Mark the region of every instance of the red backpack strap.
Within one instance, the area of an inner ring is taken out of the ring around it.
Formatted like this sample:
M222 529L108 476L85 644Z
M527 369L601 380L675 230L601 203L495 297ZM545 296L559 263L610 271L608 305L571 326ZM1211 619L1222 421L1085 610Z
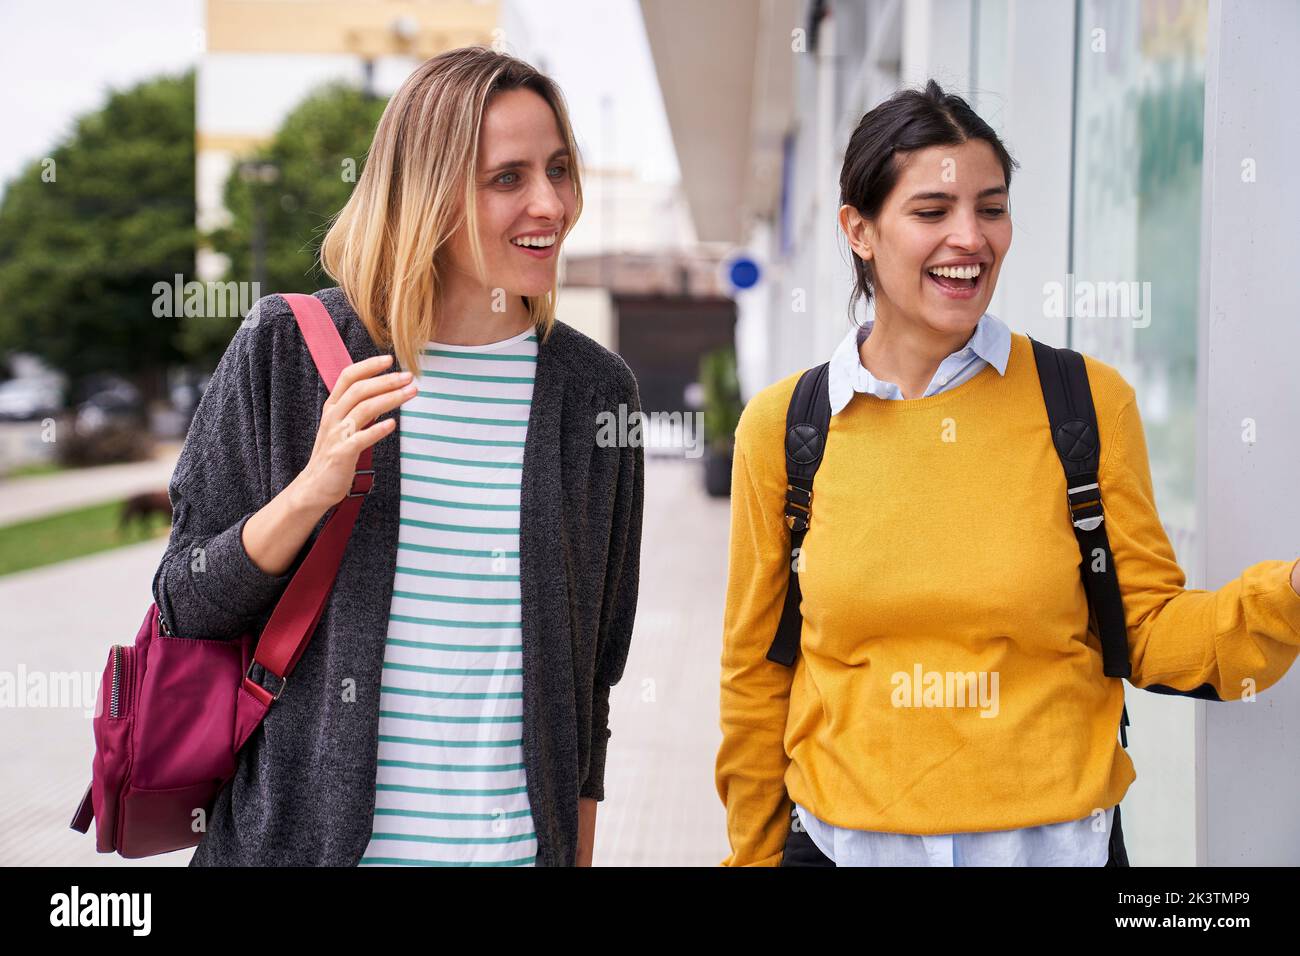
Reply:
M280 680L280 686L273 692L252 681L250 667L243 686L252 695L268 705L283 692L288 677L302 656L321 618L364 498L373 486L372 450L368 447L360 453L352 488L346 497L332 508L310 551L281 596L257 644L254 661ZM340 373L353 361L328 312L319 299L307 294L282 294L282 298L290 305L314 362L328 391L332 391Z
M332 391L339 375L353 361L328 312L321 301L312 295L289 293L280 295L291 307L319 373L324 381L328 392Z

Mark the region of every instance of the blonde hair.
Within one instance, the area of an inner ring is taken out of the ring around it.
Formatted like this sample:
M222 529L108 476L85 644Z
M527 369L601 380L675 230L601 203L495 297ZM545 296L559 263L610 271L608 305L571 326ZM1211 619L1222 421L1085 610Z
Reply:
M570 170L577 200L573 221L565 224L562 240L582 211L582 196L578 150L562 93L552 80L522 60L480 45L446 51L420 64L390 99L378 124L361 175L346 204L334 217L320 249L320 265L339 285L376 343L385 348L391 345L403 366L419 375L419 354L436 331L443 278L435 256L464 225L477 271L486 276L476 220L475 181L481 123L488 104L494 94L523 87L537 93L552 107L561 137L571 156ZM539 338L545 342L553 326L558 292L554 284L545 296L524 297Z

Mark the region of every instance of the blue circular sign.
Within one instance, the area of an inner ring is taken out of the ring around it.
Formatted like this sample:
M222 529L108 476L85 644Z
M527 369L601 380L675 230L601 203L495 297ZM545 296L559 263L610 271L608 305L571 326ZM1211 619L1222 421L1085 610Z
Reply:
M748 257L741 256L731 262L728 269L728 277L732 285L738 289L749 289L756 285L760 277L760 269L756 261Z

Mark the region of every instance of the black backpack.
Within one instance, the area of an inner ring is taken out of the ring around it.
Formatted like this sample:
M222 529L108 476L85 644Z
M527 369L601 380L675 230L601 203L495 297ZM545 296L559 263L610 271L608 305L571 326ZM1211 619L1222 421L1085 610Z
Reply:
M1099 483L1100 439L1083 354L1070 349L1048 346L1030 337L1054 443L1066 475L1068 506L1081 555L1081 573L1095 628L1101 643L1105 676L1123 679L1131 675L1123 603L1106 530ZM791 533L791 552L800 549L812 517L813 482L824 453L830 420L827 362L804 371L795 388L788 407L785 447L787 471L785 521ZM800 562L792 560L788 586L778 629L766 657L776 663L792 667L798 652L802 630L801 597L797 566ZM1189 692L1154 683L1143 688L1151 692L1216 701L1222 700L1212 684L1206 683ZM1117 805L1113 817L1108 866L1128 866ZM1120 722L1121 743L1126 749L1129 722L1125 705ZM792 825L792 836L801 828ZM810 840L799 849L805 853Z

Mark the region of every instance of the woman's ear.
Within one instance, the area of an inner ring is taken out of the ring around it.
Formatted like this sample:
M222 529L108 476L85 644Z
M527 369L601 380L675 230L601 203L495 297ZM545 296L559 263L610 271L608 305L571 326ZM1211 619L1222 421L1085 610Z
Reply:
M839 224L855 254L863 260L870 260L873 255L868 237L869 225L858 210L850 204L845 204L840 207L838 215Z

